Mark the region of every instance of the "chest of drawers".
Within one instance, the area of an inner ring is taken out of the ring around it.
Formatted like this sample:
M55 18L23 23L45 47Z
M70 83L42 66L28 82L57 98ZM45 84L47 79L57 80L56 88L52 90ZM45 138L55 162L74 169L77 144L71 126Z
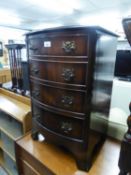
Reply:
M111 92L116 50L116 44L117 36L114 34L99 27L65 27L61 28L48 29L36 32L28 33L26 37L29 65L29 72L32 108L32 122L33 120L32 138L37 139L39 132L43 135L47 141L61 146L66 148L71 152L72 152L77 161L78 168L85 170L89 170L92 162L92 157L94 149L106 133Z

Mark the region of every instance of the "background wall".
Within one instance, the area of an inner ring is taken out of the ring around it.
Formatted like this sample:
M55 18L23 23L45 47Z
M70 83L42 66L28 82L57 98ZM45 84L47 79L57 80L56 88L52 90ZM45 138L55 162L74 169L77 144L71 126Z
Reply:
M118 39L117 50L131 50L131 48L127 40L125 39Z
M4 45L5 45L6 43L7 45L9 40L13 40L16 43L25 43L25 33L29 32L26 30L22 30L13 28L5 27L0 26L0 40L3 44L3 55L4 56L0 57L0 63L1 63L5 66L7 66L9 63L8 56L8 52ZM24 50L23 52L23 57L24 61L26 58L26 54Z

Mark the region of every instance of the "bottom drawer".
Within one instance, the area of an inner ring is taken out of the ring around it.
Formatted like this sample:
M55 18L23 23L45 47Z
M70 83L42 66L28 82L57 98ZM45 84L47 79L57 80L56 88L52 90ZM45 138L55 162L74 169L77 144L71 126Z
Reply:
M20 159L19 160L19 161L21 165L21 175L41 175L30 165L28 165L30 164L25 161Z
M17 166L16 168L16 164L4 151L3 157L4 155L4 164L5 170L6 168L8 172L13 175L18 175Z
M41 157L41 153L43 156L43 152L42 150L43 146L42 144L42 148L38 149L37 150L37 146L38 142L36 145L32 142L32 139L27 141L23 143L27 143L27 144L24 149L24 145L26 144L21 145L21 142L20 145L16 142L15 146L16 150L16 159L19 175L54 175L54 173L50 170L48 168L45 164L46 161L42 161L44 160L42 155L42 159L38 157ZM31 143L32 143L32 148L34 149L30 149L30 146L28 145L28 141ZM19 140L18 141L19 143Z
M65 136L77 139L82 139L83 137L83 132L84 122L85 120L73 118L74 117L68 117L61 115L50 112L45 111L43 108L37 107L35 106L33 110L33 122L35 122L39 123L44 127L50 130Z

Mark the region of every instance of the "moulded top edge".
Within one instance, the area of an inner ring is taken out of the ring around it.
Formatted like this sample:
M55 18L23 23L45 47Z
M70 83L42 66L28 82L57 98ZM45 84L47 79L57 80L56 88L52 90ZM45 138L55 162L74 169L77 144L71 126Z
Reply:
M74 25L70 25L72 26L64 26L52 28L48 28L40 30L34 31L27 33L26 32L26 36L38 34L45 32L43 33L54 32L68 31L71 30L69 31L73 30L71 31L75 30L79 30L88 31L88 32L92 30L93 31L97 31L95 32L99 31L104 33L109 34L113 36L118 37L118 35L110 31L99 26L84 26L80 25L76 26Z

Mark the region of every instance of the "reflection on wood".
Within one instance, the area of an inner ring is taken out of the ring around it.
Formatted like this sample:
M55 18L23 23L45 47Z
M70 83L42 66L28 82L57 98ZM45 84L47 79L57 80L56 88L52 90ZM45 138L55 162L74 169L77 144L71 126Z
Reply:
M94 161L93 165L89 172L81 171L77 168L76 163L72 155L68 152L67 151L57 147L48 143L44 142L33 141L30 134L29 134L16 141L17 148L16 151L17 155L16 157L18 165L19 173L21 174L24 172L26 175L27 173L26 169L27 167L24 161L24 160L28 160L27 164L34 168L37 173L35 174L48 175L56 174L59 175L117 175L119 171L118 166L118 160L120 148L120 142L117 141L113 139L107 139L99 153L95 158ZM32 169L31 167L30 170Z

